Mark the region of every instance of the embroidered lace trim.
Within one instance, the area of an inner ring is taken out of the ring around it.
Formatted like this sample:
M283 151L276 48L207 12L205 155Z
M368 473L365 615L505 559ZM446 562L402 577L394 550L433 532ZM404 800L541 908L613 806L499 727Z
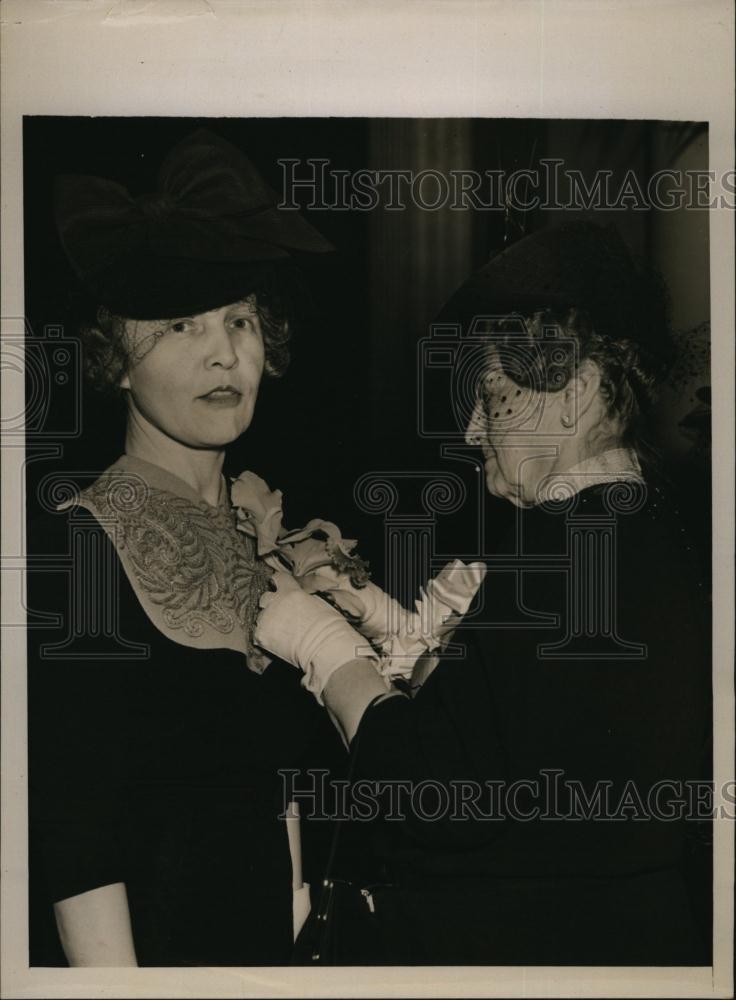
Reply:
M112 536L115 545L145 596L161 610L163 621L170 630L182 630L189 637L200 637L208 627L225 636L241 630L248 654L253 652L252 639L261 596L267 588L270 571L256 560L254 541L236 529L234 513L225 506L213 507L203 501L196 502L150 486L134 473L109 472L81 494L80 502L88 506Z

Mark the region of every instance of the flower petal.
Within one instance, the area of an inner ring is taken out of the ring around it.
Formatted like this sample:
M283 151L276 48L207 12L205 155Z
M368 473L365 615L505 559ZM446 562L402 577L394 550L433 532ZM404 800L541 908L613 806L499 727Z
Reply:
M271 491L267 483L253 472L245 471L231 484L231 501L236 509L237 527L244 532L256 538L258 555L263 556L273 551L277 546L277 540L282 531L282 494L280 490Z

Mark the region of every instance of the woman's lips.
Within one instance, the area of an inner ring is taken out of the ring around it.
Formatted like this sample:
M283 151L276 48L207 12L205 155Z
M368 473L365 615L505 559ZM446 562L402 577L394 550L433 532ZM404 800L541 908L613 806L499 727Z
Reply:
M223 387L212 390L206 394L197 398L211 406L224 407L233 407L238 406L242 398L242 393L233 387Z

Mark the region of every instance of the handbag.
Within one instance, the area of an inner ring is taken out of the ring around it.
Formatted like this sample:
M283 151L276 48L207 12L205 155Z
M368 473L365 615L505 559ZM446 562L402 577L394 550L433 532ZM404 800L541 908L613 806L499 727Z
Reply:
M379 909L375 905L373 892L377 885L364 886L357 882L336 878L334 874L343 825L348 820L340 818L336 822L317 906L312 909L296 939L290 965L364 965L385 964L383 938ZM361 728L359 727L351 747L347 777L348 785L352 784L359 747ZM380 695L367 705L366 712L378 700L385 696ZM383 882L379 888L388 887Z

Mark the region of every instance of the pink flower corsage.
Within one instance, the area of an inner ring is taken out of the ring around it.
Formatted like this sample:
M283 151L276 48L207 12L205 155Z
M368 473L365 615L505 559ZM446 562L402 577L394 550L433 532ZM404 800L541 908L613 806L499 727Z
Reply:
M236 511L237 528L255 539L257 555L275 570L287 568L300 584L305 578L315 579L321 570L328 568L345 579L354 587L359 588L369 582L368 564L353 552L358 541L343 538L336 524L320 519L311 519L304 528L288 531L282 525L283 510L281 490L272 491L264 480L247 470L232 482L231 499ZM313 586L304 587L314 593Z
M335 524L319 519L310 520L304 528L291 531L282 528L282 494L280 490L271 491L265 481L251 472L245 472L233 481L231 495L236 512L238 528L255 539L257 555L275 571L287 569L304 591L322 595L338 608L379 654L379 673L392 679L411 677L416 664L442 648L468 608L484 577L487 568L481 563L464 564L455 559L423 588L412 612L370 582L367 563L355 554L356 540L344 539Z

